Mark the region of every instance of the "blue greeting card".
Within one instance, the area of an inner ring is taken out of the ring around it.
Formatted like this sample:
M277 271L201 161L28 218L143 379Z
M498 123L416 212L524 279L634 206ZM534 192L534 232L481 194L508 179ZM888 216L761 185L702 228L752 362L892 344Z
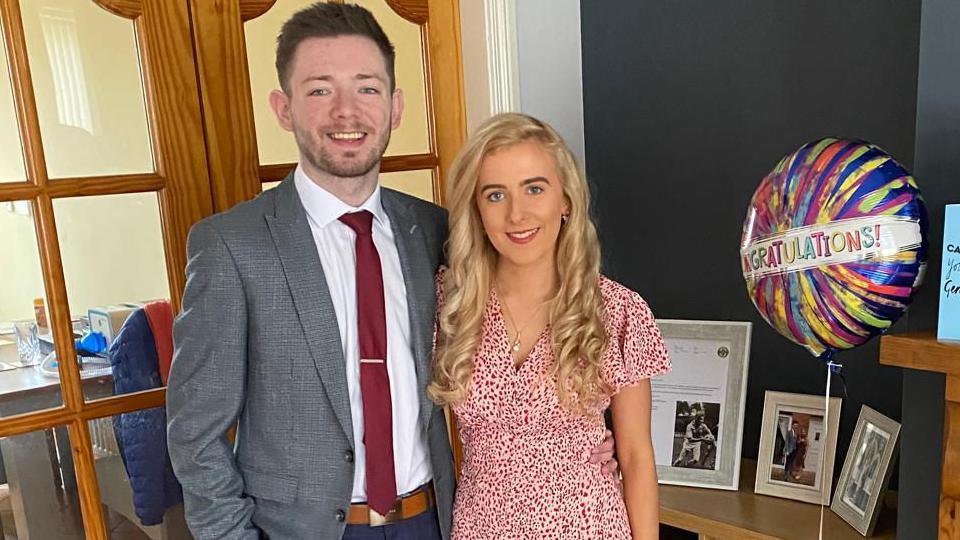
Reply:
M960 204L946 205L944 232L943 255L939 309L938 340L960 340Z

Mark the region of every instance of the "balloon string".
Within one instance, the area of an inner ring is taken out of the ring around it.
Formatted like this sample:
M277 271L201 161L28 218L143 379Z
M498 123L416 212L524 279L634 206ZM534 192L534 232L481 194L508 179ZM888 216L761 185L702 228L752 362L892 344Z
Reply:
M831 368L836 376L839 378L841 385L841 390L845 401L849 399L845 377L840 369L841 365L839 364L833 364Z
M832 359L827 359L827 377L824 397L825 401L823 425L823 441L826 442L828 437L827 432L829 428L831 377L835 371L843 382L841 371L841 364L833 362ZM819 535L819 540L823 540L823 534L824 512L825 506L821 497L820 504ZM845 380L843 385L844 391L844 395L846 395L846 387ZM821 483L825 480L821 469ZM823 455L821 452L821 464L821 468L823 464ZM833 479L826 479L827 482Z

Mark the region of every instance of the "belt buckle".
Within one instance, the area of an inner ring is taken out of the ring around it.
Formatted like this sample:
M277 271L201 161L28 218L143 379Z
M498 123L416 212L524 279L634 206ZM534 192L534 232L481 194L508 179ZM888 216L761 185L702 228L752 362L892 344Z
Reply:
M374 527L379 527L402 520L399 501L398 503L385 514L381 514L371 508L368 509L369 515L369 526Z

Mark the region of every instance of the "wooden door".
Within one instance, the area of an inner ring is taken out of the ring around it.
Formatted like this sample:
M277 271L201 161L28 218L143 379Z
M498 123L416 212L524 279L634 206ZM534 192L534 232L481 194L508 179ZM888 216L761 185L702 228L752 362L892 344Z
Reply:
M0 493L0 514L4 529L20 538L109 538L119 533L110 530L103 508L131 513L129 492L117 494L110 477L124 475L110 423L118 414L164 406L164 388L115 396L109 366L60 361L52 374L20 364L11 322L34 318L32 298L44 299L49 337L58 359L77 358L73 335L90 309L167 298L177 310L183 293L186 233L195 221L253 197L294 167L289 149L271 147L270 118L259 72L272 70L273 39L282 19L307 2L260 0L0 0L0 233L0 445L14 518L7 520ZM398 82L410 85L404 135L396 134L383 164L384 182L427 199L442 203L442 177L465 135L457 0L361 0L382 22L398 46ZM259 57L247 56L255 35L266 36L268 43L253 46ZM412 94L421 106L408 106Z
M2 149L0 153L0 231L5 259L0 266L0 320L9 319L34 319L34 310L23 301L31 297L44 298L48 330L58 359L76 358L74 336L89 308L121 302L167 299L178 306L184 286L185 242L190 225L213 211L200 104L186 2L163 0L0 0L3 46L0 103ZM96 471L103 454L100 437L112 440L112 433L103 429L114 414L164 405L164 388L113 397L109 364L58 362L58 375L19 365L20 358L9 332L0 332L0 433L14 522L3 525L20 538L71 538L85 533L88 538L109 538ZM83 524L71 522L70 513L79 506Z

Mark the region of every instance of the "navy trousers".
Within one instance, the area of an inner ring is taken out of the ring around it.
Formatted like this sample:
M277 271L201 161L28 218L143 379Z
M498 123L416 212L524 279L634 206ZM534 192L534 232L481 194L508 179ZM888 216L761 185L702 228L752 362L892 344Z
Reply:
M367 525L347 525L341 540L442 540L435 507L412 518L402 521L381 526L374 527Z

